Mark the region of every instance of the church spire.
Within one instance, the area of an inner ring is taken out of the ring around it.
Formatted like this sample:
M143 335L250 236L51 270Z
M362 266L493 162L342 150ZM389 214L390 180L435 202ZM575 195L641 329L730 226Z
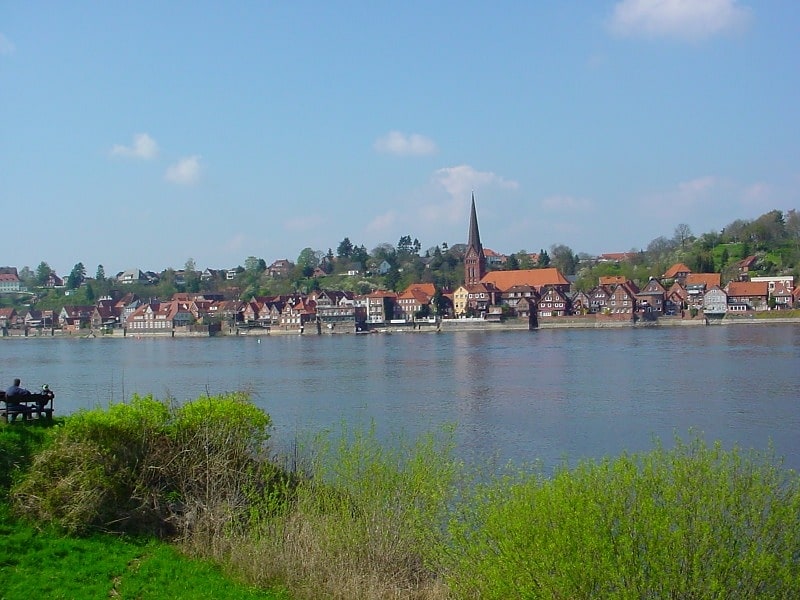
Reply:
M472 197L469 228L468 241L465 256L465 285L473 285L478 284L486 273L486 260L480 239L475 204L474 191Z

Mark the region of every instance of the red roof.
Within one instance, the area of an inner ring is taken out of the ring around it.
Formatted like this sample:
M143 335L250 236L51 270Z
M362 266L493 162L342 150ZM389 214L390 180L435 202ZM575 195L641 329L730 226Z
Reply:
M671 279L675 278L678 274L683 273L691 273L691 269L682 263L676 263L668 269L666 273L663 276L664 278Z
M528 285L538 290L547 285L569 286L569 282L557 268L544 268L542 269L510 270L511 271L492 271L488 273L481 279L481 283L487 284L491 284L501 291L505 291L514 286L521 285Z

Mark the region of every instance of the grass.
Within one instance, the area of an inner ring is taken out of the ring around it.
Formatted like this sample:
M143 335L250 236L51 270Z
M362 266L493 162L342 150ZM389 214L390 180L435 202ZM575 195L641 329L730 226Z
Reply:
M86 537L69 537L51 529L41 531L10 517L6 505L1 505L0 513L0 600L101 598L185 600L208 599L278 600L289 597L283 594L261 590L230 579L216 566L209 562L185 557L176 548L152 538L138 540L117 536L98 534Z

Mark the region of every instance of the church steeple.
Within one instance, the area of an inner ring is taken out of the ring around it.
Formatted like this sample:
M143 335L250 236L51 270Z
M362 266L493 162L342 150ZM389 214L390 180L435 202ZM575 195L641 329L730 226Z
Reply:
M486 273L486 260L480 238L475 205L474 192L472 196L468 241L465 256L465 285L474 285L480 282L480 281Z

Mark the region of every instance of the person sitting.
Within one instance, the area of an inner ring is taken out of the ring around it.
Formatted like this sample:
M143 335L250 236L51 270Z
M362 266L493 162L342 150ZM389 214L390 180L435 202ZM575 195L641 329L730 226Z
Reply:
M5 391L5 401L8 414L14 413L14 418L11 420L15 420L17 413L23 412L23 407L19 400L21 397L30 395L30 392L26 389L19 386L21 382L19 378L15 378L13 384Z

